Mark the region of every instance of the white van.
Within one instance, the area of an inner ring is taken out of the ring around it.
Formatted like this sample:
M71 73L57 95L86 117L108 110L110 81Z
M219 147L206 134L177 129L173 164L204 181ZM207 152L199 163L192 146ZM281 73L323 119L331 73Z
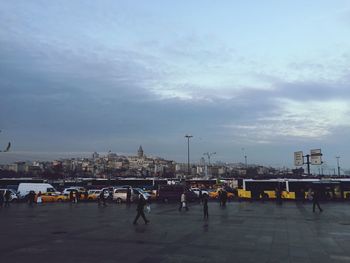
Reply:
M53 195L60 194L51 184L45 183L20 183L18 187L18 193L20 198L23 198L27 196L30 191L34 191L37 195L40 191L43 195L45 193L49 193Z
M118 203L126 202L127 200L127 193L128 189L123 187L113 188L113 200L117 202ZM130 186L131 192L131 200L129 201L133 202L137 197L133 192L133 190Z

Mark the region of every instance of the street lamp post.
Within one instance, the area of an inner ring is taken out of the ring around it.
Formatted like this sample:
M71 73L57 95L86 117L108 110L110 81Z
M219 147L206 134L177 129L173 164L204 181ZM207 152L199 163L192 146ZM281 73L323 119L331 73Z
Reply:
M189 142L190 138L194 137L191 135L187 135L186 133L185 138L187 138L188 154L188 168L187 171L189 177L190 174L190 155L189 146Z
M245 150L245 148L242 148L242 151L244 155L245 163L245 168L247 168L247 156Z
M208 165L210 166L211 165L210 160L211 156L216 154L216 152L212 152L212 153L207 152L202 155L206 155L208 158Z
M340 167L339 162L340 156L338 156L336 157L337 161L338 175L339 178L340 176Z
M211 156L216 154L216 152L212 152L212 153L207 152L202 155L204 155L208 157L208 160L207 173L206 175L208 176L208 165L210 167L211 164L210 161Z

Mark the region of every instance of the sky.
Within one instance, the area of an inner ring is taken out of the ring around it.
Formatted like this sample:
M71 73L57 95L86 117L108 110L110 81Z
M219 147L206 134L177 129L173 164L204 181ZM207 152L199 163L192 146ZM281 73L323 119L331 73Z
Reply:
M246 154L249 163L293 168L293 152L303 150L305 155L312 149L322 149L325 170L336 167L336 156L340 156L341 168L350 168L350 4L348 0L239 1L151 1L116 0L90 1L83 0L39 1L0 1L0 147L4 148L8 141L12 141L12 152L0 154L0 161L17 160L30 157L41 158L49 156L111 151L122 154L135 154L141 144L146 155L159 156L181 162L187 161L187 142L184 136L189 133L194 136L190 141L190 155L193 162L198 161L205 152L216 152L211 161L243 162Z

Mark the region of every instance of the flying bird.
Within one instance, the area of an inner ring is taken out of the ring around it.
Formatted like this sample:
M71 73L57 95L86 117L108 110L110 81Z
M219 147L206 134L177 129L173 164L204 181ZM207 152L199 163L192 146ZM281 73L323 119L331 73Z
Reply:
M9 142L5 150L3 151L0 150L0 152L8 152L9 151L11 147L11 143Z
M11 144L10 142L9 142L5 150L3 151L0 150L0 152L8 152L10 150ZM0 130L0 134L2 132L1 128Z
M11 147L11 143L9 142L5 150L4 151L4 152L8 152L9 151Z

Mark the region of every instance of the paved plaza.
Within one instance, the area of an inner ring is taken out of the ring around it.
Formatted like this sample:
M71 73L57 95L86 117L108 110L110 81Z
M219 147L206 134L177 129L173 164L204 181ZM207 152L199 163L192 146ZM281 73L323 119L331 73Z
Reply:
M245 262L299 262L350 262L350 203L333 203L321 204L324 209L323 213L313 213L311 204L298 204L290 201L279 206L272 202L230 202L224 210L217 202L209 202L209 221L202 220L202 206L198 204L191 204L189 212L178 212L178 204L152 204L152 212L146 215L152 223L145 225L140 217L138 225L134 226L132 222L136 214L136 204L129 207L125 205L110 204L106 207L98 207L96 203L81 203L77 204L59 203L37 205L30 207L26 204L13 204L8 208L0 208L0 262L101 262L137 262L141 263L152 262Z

